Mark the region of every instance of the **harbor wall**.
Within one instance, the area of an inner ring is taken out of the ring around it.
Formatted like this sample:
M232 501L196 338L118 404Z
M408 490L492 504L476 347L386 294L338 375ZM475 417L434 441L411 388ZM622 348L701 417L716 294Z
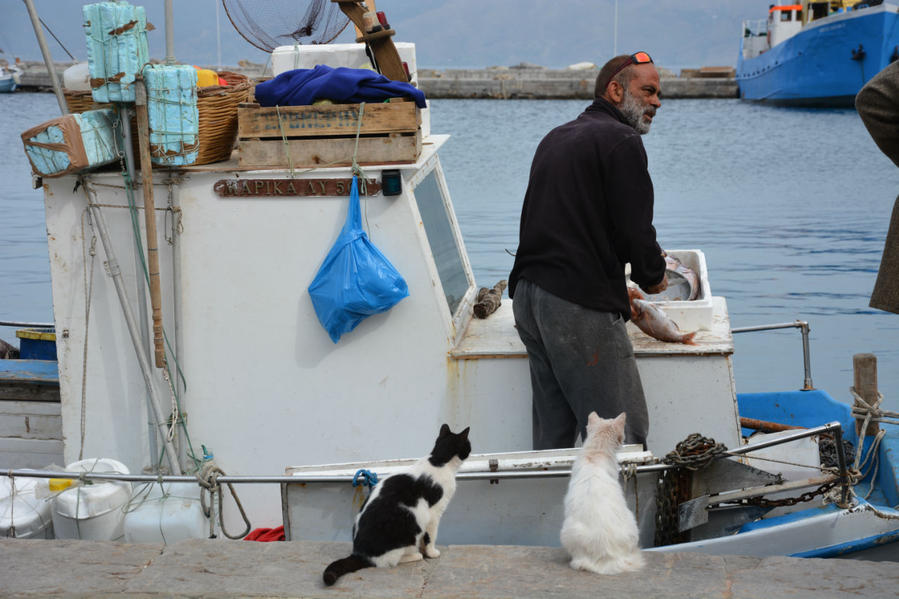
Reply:
M594 84L599 69L560 69L500 67L480 69L419 69L417 76L419 88L430 98L547 99L592 99ZM738 98L738 87L731 69L704 74L702 69L684 69L679 77L665 69L660 69L663 98ZM50 77L42 62L27 62L21 64L24 70L20 83L21 88L31 91L52 91ZM249 63L218 69L241 73L253 78L262 78L265 65ZM57 63L56 69L62 82L62 72L72 63Z

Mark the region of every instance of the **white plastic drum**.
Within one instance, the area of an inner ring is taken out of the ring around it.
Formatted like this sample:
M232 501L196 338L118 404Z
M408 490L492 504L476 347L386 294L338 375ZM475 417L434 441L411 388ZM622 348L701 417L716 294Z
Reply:
M82 485L77 483L61 492L53 499L52 519L56 537L95 540L120 540L123 536L124 507L129 501L131 494L131 483L116 481L104 482L96 481ZM123 464L110 458L98 458L79 461L69 465L66 470L72 472L115 473L129 474L128 468Z
M199 498L200 488L197 483L179 483L165 484L153 483L151 488L136 492L135 497L125 516L124 529L125 541L131 543L169 543L194 538L206 538L209 533L208 519L204 516Z
M48 539L53 538L53 529L50 504L47 500L36 498L35 490L40 481L47 485L45 481L38 479L17 477L14 481L14 494L13 490L13 482L8 476L0 477L0 538L11 537L29 539Z

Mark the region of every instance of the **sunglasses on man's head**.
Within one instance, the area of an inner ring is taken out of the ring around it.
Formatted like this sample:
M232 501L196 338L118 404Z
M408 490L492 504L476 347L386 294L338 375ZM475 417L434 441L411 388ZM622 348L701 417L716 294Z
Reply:
M629 60L622 63L613 73L609 79L609 81L625 68L631 65L653 63L652 59L646 52L640 51L629 56Z

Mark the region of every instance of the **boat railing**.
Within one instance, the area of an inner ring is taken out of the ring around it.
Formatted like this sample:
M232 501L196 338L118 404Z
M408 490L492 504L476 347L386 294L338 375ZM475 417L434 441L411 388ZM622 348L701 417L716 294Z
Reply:
M744 20L742 24L743 30L743 37L761 37L767 35L768 23L766 19L761 19L759 20Z
M54 323L41 323L31 322L9 321L0 321L0 327L11 327L34 328L54 328Z
M819 426L791 431L786 434L737 447L719 455L716 459L739 456L772 446L787 443L804 438L824 434L832 434L837 453L839 468L838 479L842 489L840 506L847 504L849 490L849 483L846 458L842 442L842 430L840 422L836 421ZM141 483L198 483L197 475L145 475L99 472L78 472L19 469L1 472L9 477L75 479L86 481L123 481ZM264 483L287 484L334 483L353 483L354 474L304 474L297 475L220 475L214 480L217 484ZM551 470L458 472L456 480L484 480L554 478L571 476L571 469L553 469ZM663 471L678 468L675 464L658 463L639 465L626 465L621 469L628 475Z
M802 390L806 391L810 390L814 390L811 373L809 334L810 328L808 322L797 320L791 323L784 323L733 328L732 333L740 333L775 330L790 328L799 328L801 333L802 343L804 374L804 381Z

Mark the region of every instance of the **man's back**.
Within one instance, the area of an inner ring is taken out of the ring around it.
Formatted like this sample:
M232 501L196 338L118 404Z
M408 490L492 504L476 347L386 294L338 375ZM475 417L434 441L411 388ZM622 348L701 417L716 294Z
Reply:
M639 134L624 122L616 109L602 100L598 100L576 119L552 130L541 142L535 154L522 212L519 245L510 279L510 297L519 278L525 278L557 296L592 309L618 313L627 318L629 313L622 266L626 262L640 262L633 279L640 283L655 283L662 277L664 266L651 224L653 196L652 184L646 169L646 156Z

